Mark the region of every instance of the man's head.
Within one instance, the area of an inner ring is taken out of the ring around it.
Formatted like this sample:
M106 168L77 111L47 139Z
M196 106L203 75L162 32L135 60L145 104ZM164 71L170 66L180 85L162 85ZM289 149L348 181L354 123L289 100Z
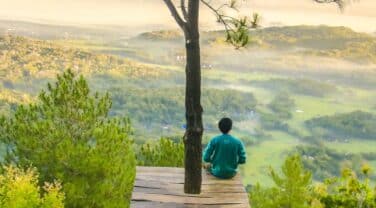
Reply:
M218 126L220 130L223 134L227 134L232 128L232 120L229 118L223 118L219 121Z

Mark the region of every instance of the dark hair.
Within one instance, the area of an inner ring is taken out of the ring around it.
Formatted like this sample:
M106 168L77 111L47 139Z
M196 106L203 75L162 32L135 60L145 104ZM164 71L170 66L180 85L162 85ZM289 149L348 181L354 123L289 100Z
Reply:
M218 126L218 127L223 134L227 134L232 128L232 120L229 118L223 118L219 121Z

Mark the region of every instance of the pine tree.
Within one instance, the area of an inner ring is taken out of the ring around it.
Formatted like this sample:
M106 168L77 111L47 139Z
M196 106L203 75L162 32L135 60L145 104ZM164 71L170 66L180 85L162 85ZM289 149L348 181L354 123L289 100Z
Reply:
M66 207L127 207L132 190L135 172L135 158L132 148L132 143L128 135L131 131L129 121L108 118L111 102L109 95L100 96L91 94L87 83L83 77L76 77L70 70L57 77L58 81L53 85L49 84L47 91L42 91L37 103L26 106L19 106L12 118L3 119L0 140L8 145L8 153L6 158L9 163L15 163L24 167L32 164L39 170L42 181L52 181L56 179L62 182L63 190L66 195Z

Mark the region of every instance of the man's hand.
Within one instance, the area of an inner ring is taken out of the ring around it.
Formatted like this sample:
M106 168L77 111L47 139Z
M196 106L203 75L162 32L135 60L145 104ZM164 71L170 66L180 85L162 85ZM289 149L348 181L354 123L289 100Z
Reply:
M211 163L203 163L203 168L207 170L209 170L211 167Z

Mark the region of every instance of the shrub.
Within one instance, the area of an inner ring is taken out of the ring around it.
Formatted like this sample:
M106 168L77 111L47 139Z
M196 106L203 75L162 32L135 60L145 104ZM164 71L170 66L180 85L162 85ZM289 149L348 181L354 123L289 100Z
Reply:
M352 208L356 207L361 208L376 208L376 186L373 190L369 183L369 179L370 169L368 165L363 165L362 170L362 174L365 179L361 180L357 177L356 173L350 169L346 168L342 170L341 178L335 178L326 180L324 184L320 184L316 185L314 191L322 205L325 207L342 208Z
M271 102L268 106L273 112L277 114L277 116L281 119L291 119L293 115L292 112L292 111L295 106L295 101L286 93L279 93L281 94L277 94L276 96Z
M162 138L156 142L150 142L145 144L141 147L137 156L138 162L140 165L147 166L176 167L183 167L184 163L184 146L183 142L175 142L171 139L167 138Z
M369 165L363 165L362 170L362 179L358 178L355 172L348 168L342 171L341 177L325 179L325 183L320 183L312 184L311 173L303 167L300 156L294 155L287 158L282 168L282 177L271 168L270 174L275 184L273 187L267 188L262 187L258 184L250 189L250 200L253 208L282 208L282 207L297 208L376 208L376 187L371 189L369 177L371 171Z
M376 115L372 113L361 111L353 111L353 112L337 114L315 118L306 121L305 124L311 129L318 128L316 127L322 128L329 131L327 138L328 137L336 137L340 139L345 139L351 137L355 137L367 139L376 139L376 128L374 128L376 125ZM330 136L334 134L336 136Z
M135 175L135 158L132 148L132 143L129 137L130 131L130 125L127 119L121 120L108 118L108 112L111 106L111 101L108 94L104 96L92 95L85 80L82 76L78 78L70 70L57 77L58 81L54 86L48 84L48 90L40 93L38 103L18 107L13 117L6 120L3 128L4 134L0 136L0 141L3 140L8 146L7 161L16 163L23 167L32 164L39 169L41 179L48 181L56 179L63 181L63 190L66 195L66 207L128 207Z
M263 188L259 185L251 189L250 198L251 196L252 206L257 208L261 207L262 208L267 207L274 208L281 207L300 208L309 207L310 194L311 174L310 172L305 170L303 167L300 156L295 155L288 157L282 167L282 175L279 175L275 170L271 169L269 173L275 185L270 188Z
M43 194L39 187L38 182L38 175L35 168L31 168L24 170L20 169L13 166L4 167L4 173L0 177L0 207L5 208L64 208L64 195L61 191L61 187L60 183L56 182L52 183L45 183L43 190Z

